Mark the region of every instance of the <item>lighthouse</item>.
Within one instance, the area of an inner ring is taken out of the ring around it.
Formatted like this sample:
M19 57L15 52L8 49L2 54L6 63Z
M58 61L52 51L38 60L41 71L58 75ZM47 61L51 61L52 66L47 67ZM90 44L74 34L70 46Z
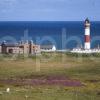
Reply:
M74 49L70 51L73 53L87 53L85 54L90 53L100 53L100 49L98 44L98 48L92 48L91 50L91 39L90 35L91 31L90 33L90 28L91 24L88 18L87 18L84 23L84 29L85 33L84 34L84 48L80 47L81 48L72 48Z
M91 46L90 48L90 22L88 18L85 20L85 38L84 49L86 50L90 50Z

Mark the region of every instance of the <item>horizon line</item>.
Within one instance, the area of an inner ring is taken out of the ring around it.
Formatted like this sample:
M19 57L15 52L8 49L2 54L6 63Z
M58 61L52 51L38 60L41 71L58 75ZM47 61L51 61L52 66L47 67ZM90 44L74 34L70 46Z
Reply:
M86 20L2 20L4 21L0 20L0 22L84 22ZM89 20L92 22L100 22L100 20Z

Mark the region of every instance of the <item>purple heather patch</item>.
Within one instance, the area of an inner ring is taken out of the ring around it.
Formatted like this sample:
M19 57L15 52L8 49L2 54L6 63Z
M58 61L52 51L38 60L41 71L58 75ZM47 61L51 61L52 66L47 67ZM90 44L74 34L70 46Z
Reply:
M67 86L73 86L71 87L75 86L74 87L84 86L79 80L71 79L67 78L69 77L59 76L48 76L48 77L40 79L36 78L30 79L2 79L1 78L0 83L4 84L13 85L21 85L19 86L26 85L52 85Z

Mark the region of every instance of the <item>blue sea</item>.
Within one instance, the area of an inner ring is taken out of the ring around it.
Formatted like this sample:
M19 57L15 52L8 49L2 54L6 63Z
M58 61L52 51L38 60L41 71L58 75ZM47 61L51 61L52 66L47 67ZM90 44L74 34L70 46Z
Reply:
M15 43L13 42L17 42L21 40L33 40L35 44L48 45L52 44L56 46L56 48L61 50L62 49L71 49L76 47L80 45L83 45L84 47L84 22L76 21L44 21L15 21L9 22L11 21L6 22L0 22L0 43L5 40L5 41ZM100 22L91 22L91 48L94 48L98 46L99 43L100 45Z

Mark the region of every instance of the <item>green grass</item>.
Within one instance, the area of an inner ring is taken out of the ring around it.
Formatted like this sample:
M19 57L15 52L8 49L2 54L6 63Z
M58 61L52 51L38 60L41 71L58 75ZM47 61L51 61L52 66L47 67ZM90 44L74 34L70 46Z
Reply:
M81 81L81 82L85 85L81 87L77 87L57 86L49 86L45 85L41 86L21 86L15 85L1 84L0 82L0 100L100 100L100 65L99 56L93 56L92 54L92 58L89 56L83 55L85 56L76 56L75 54L63 53L44 53L40 56L30 56L27 58L25 57L24 59L23 55L19 56L17 56L17 59L12 60L11 57L11 55L9 56L4 55L8 58L6 59L5 59L0 56L0 79L19 78L33 78L42 77L53 76L57 75L60 76L60 75L68 77L72 79L76 79ZM6 93L6 88L9 87L11 88L11 92L10 93ZM28 96L26 99L26 95ZM36 69L41 68L38 70Z
M18 88L20 87L15 88L17 87L11 87L11 89L10 93L2 92L2 94L0 96L0 100L35 100L33 99L38 100L98 100L100 99L98 94L96 90L96 92L90 91L89 90L85 88L85 89L80 88L76 88L60 87L55 86L57 87L55 87L51 86L53 87L49 86L41 87L42 86L35 87L31 87L27 86L29 87L24 87L24 88L22 87ZM5 91L3 88L2 91Z

